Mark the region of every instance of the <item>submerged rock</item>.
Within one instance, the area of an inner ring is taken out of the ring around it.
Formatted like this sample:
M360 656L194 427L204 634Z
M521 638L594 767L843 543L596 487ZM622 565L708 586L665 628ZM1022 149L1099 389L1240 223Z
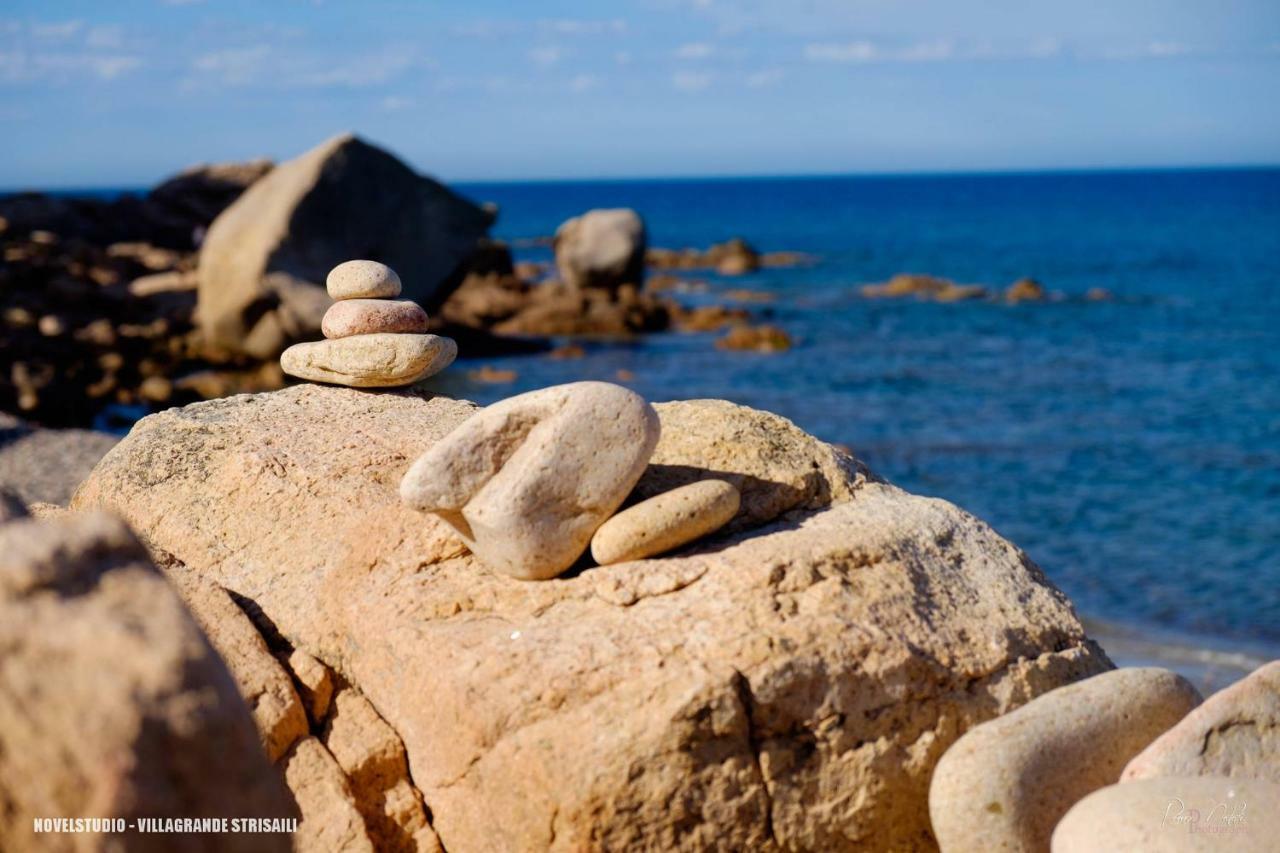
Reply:
M118 507L158 550L254 603L286 638L351 682L398 735L443 846L454 853L499 849L650 848L781 850L933 849L925 794L937 758L966 730L1054 688L1110 667L1063 597L1022 553L983 523L944 501L917 497L868 478L852 460L774 416L710 400L658 406L664 434L651 465L663 485L719 476L744 485L737 525L716 551L589 569L534 585L482 570L451 526L402 505L397 488L409 465L477 410L469 404L410 390L373 394L306 384L281 391L193 405L147 417L103 461L76 495L74 507Z

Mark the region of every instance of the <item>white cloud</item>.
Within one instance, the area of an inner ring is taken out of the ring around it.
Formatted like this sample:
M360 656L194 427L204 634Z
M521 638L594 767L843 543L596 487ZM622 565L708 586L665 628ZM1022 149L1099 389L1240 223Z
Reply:
M715 49L713 44L702 42L682 44L675 52L677 57L681 59L696 60L704 59L709 57L714 53Z
M268 85L286 88L361 88L378 85L391 81L413 66L426 63L407 48L385 48L372 54L355 56L338 63L332 63L313 57L302 57L286 54L267 44L263 43L210 52L196 57L191 66L198 76L186 82L191 85L215 83L226 86Z
M111 49L121 47L124 41L122 27L113 25L95 27L88 31L85 42L89 47Z
M949 60L955 56L955 46L951 41L943 39L929 42L924 42L911 45L898 52L895 58L904 62L933 62Z
M260 78L267 69L272 56L271 46L264 44L225 49L200 55L193 60L192 66L197 72L218 77L223 84L235 86L249 84Z
M811 62L852 63L866 63L875 61L880 57L880 53L873 43L863 40L844 43L812 43L804 46L804 58Z
M777 85L785 76L784 70L780 68L768 68L751 73L745 79L746 86L750 88L765 88Z
M24 82L46 80L86 75L107 81L113 80L142 66L144 61L138 56L123 54L87 54L62 52L35 54L22 49L0 53L0 79L9 82Z
M620 34L627 32L628 26L626 21L619 18L604 20L557 19L539 21L538 25L541 30L569 36Z
M864 39L847 42L816 42L804 45L803 54L806 61L816 63L867 64L876 63L927 63L957 61L1046 59L1058 56L1062 53L1062 44L1055 38L1038 38L1024 44L999 45L990 41L967 42L963 43L950 39L938 39L901 45L882 45Z
M1153 57L1170 57L1184 55L1192 51L1185 45L1177 42L1163 41L1152 41L1146 47L1146 55Z
M672 84L676 89L686 92L695 92L704 90L711 85L712 77L709 73L702 73L686 71L679 71L672 75Z
M602 85L602 81L600 77L590 74L579 74L570 79L569 84L570 91L577 93L587 92L598 88Z
M622 66L630 64L632 60L632 54L628 51L622 50L624 51L619 51L614 54L614 60L617 65Z
M392 95L387 95L380 100L379 107L383 112L401 112L413 107L415 103L413 99L404 96Z
M533 63L541 67L551 67L558 63L562 57L563 52L558 46L541 46L533 49L528 52L529 57Z
M81 20L70 20L63 22L42 22L32 23L29 28L30 32L35 38L47 40L65 40L74 36L84 28L85 22Z
M1106 59L1119 60L1164 59L1174 58L1196 54L1201 52L1181 42L1153 40L1143 45L1110 49L1103 52L1101 56Z

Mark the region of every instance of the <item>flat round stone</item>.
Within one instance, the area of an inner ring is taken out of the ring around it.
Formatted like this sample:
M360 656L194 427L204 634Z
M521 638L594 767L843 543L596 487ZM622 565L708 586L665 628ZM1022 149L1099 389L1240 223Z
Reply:
M281 366L285 373L305 380L356 387L392 387L412 384L437 373L453 362L457 352L456 343L450 338L433 335L378 333L298 344L290 347L281 355Z
M326 279L326 286L329 296L335 300L341 300L361 298L394 298L400 295L402 288L400 278L393 269L379 262L368 260L351 260L338 265L331 270Z
M608 520L595 532L591 544L592 555L600 565L647 558L688 544L722 527L736 515L740 505L740 493L734 485L723 480L707 479L688 484L650 498L632 506Z
M359 298L336 301L326 312L322 320L322 332L326 338L335 339L365 334L380 333L425 333L428 329L428 317L425 311L414 301Z

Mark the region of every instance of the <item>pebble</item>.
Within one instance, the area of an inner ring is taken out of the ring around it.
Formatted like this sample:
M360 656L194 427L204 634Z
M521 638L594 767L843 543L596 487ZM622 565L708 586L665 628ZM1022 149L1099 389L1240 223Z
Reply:
M1128 764L1123 773L1122 780L1167 776L1216 776L1263 779L1280 784L1280 659L1259 668L1248 676L1214 694L1171 729L1159 737Z
M288 348L281 356L280 363L285 373L305 380L357 387L388 387L408 385L437 373L453 362L457 352L456 344L451 338L433 335L377 333L298 344Z
M681 547L722 527L736 515L740 505L740 493L734 485L723 480L709 479L691 483L642 501L612 517L597 530L591 541L592 555L599 565L642 559Z
M587 381L552 387L515 396L479 411L421 456L403 477L399 493L408 506L435 513L456 530L479 560L491 570L524 580L548 579L563 573L583 554L597 528L616 511L644 471L659 437L660 423L653 407L633 391L610 383Z
M945 752L935 768L929 793L929 811L937 843L948 853L999 850L1046 850L1056 823L1072 805L1091 792L1118 781L1125 763L1199 704L1200 695L1188 681L1173 672L1157 668L1126 668L1105 673L1047 692L1011 712L971 728Z
M1051 853L1133 853L1137 851L1160 851L1164 853L1191 853L1201 851L1231 851L1235 853L1271 853L1276 850L1280 831L1280 785L1260 780L1207 777L1164 777L1117 784L1095 791L1074 804L1052 832Z
M335 300L341 300L361 298L394 298L400 295L402 288L399 276L389 267L379 262L367 260L351 260L338 265L331 270L326 279L326 286L329 296Z
M425 311L414 301L359 298L339 300L328 308L322 319L322 332L325 338L334 339L372 333L424 333L428 331L428 317Z

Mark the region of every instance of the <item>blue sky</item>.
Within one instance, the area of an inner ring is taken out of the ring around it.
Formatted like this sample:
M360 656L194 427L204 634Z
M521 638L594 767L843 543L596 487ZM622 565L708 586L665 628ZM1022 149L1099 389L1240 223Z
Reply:
M143 186L190 163L261 156L288 157L342 130L354 130L444 179L928 171L1280 163L1280 3L1275 0L986 0L980 3L951 0L636 0L632 2L304 2L297 0L118 0L108 3L7 0L0 10L0 187Z

